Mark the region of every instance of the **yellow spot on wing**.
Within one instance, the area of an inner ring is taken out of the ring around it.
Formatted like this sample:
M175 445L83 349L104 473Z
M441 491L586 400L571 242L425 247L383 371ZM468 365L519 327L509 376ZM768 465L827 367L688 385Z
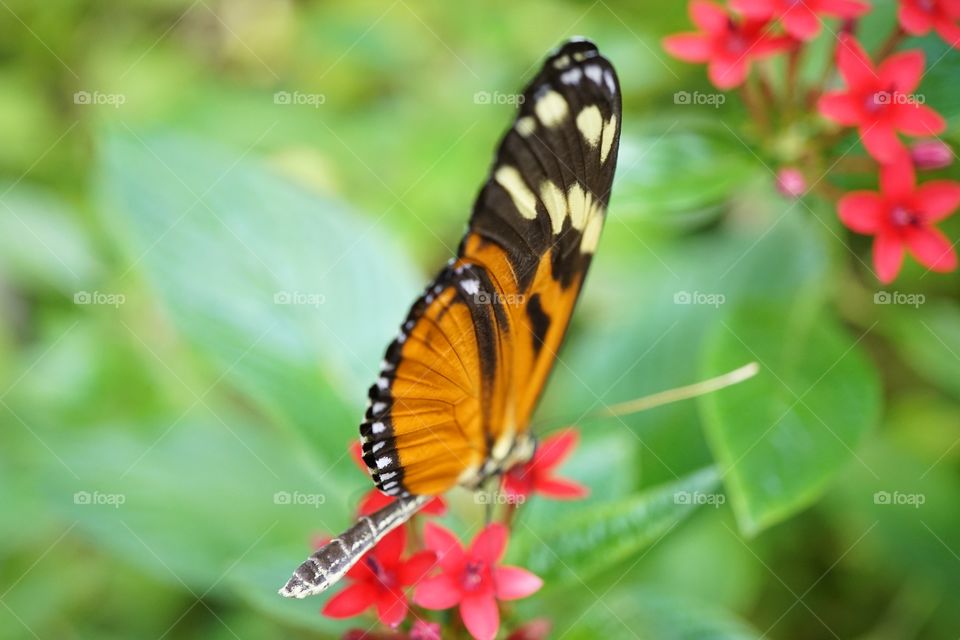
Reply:
M495 179L509 194L521 216L531 220L536 218L536 198L526 185L517 169L505 164L496 170Z
M567 203L563 193L552 181L546 180L541 184L540 195L550 217L552 230L555 235L560 233L567 213Z
M576 124L583 137L592 147L596 147L600 140L603 127L603 120L599 108L594 105L590 105L581 110L576 119Z
M580 248L582 253L594 253L598 245L603 223L603 215L599 213L590 217L584 230L582 235Z
M527 137L533 133L536 127L536 120L531 116L525 116L518 119L515 126L516 131L523 137Z
M561 94L553 90L549 90L538 99L534 107L536 115L545 126L552 127L561 123L566 117L568 113L568 104Z
M610 120L604 127L603 131L600 151L601 155L601 163L605 162L611 150L616 130L617 120L617 115L612 115Z

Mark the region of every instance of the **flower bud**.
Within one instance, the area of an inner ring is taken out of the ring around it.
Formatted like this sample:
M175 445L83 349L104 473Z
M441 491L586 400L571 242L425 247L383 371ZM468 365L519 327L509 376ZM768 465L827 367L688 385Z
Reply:
M930 139L914 143L910 148L910 157L917 169L926 170L930 170L944 168L952 164L954 157L953 152L949 145L937 139Z
M796 198L800 197L805 193L807 186L806 179L798 169L790 167L784 167L779 170L777 174L776 185L779 192L783 195L789 198Z

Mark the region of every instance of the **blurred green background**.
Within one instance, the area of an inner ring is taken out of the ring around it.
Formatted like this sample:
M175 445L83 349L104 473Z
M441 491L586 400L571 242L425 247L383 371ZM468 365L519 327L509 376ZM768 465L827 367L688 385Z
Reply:
M608 224L568 341L535 422L540 433L575 423L584 442L563 473L590 485L593 496L584 504L534 502L524 508L509 557L547 578L545 590L508 611L508 623L546 616L559 638L856 638L874 640L956 638L960 629L960 280L909 266L896 284L881 290L869 274L867 240L845 236L829 202L781 199L771 186L784 144L753 140L733 93L721 106L676 104L674 92L711 92L702 69L667 60L658 38L689 27L682 2L452 2L421 0L337 3L259 0L0 1L0 638L331 638L358 624L323 619L320 599L286 602L275 591L308 552L312 535L340 531L369 482L346 457L384 348L417 292L456 247L498 137L511 119L513 93L533 76L547 50L576 33L592 37L618 68L624 91L625 131ZM754 360L762 365L759 377L715 395L620 418L598 417L603 407L715 375ZM932 39L919 42L935 63L921 87L930 103L948 117L952 142L960 129L960 56ZM448 524L466 534L483 516L471 500L454 494ZM875 24L892 25L892 3L880 3Z

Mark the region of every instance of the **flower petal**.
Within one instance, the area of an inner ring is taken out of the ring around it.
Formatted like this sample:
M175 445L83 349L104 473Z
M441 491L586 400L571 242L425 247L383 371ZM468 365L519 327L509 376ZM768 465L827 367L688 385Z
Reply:
M786 31L798 39L805 41L813 39L819 33L821 26L820 19L810 7L804 2L793 3L782 16L782 21Z
M380 540L371 551L380 562L387 567L393 567L398 564L400 556L405 549L407 536L405 527L402 526L395 529L384 536Z
M681 33L663 38L662 43L663 48L671 55L683 61L700 63L708 61L711 57L712 47L709 37L695 33Z
M459 584L448 574L445 573L422 580L416 587L413 600L418 606L433 610L443 610L454 606L461 600L462 592Z
M400 583L404 585L415 585L421 581L433 568L438 566L436 554L432 551L422 551L413 555L401 564L397 571L397 576Z
M492 565L497 563L502 556L506 548L508 533L507 527L500 523L492 523L484 528L476 537L471 545L469 553L472 558L486 562Z
M891 234L879 234L876 238L873 247L873 257L878 279L885 284L892 282L896 277L901 267L903 259L903 244L899 238Z
M818 101L817 108L820 114L826 118L847 126L852 126L858 124L862 118L861 104L850 93L839 91L825 93Z
M843 224L855 232L863 234L874 234L881 228L882 220L885 210L885 201L879 193L864 191L857 191L845 195L838 201L838 213Z
M544 471L548 471L561 464L570 454L579 442L579 435L576 429L568 428L558 431L545 438L536 451L534 458L534 464Z
M882 193L887 200L903 201L911 197L914 193L916 182L915 170L908 155L897 158L889 164L881 166L879 179Z
M369 473L368 468L362 457L362 446L360 442L356 440L351 442L348 450L351 458L360 470L365 473Z
M871 7L869 3L858 0L821 0L819 10L833 17L844 18L853 18L858 17L868 12Z
M948 238L937 229L930 227L922 227L908 230L906 241L911 254L923 265L934 271L943 272L951 271L957 268L957 255Z
M689 6L689 11L691 19L698 28L709 33L716 33L724 31L727 27L728 23L728 14L721 6L705 0L693 0Z
M939 36L949 45L955 48L960 48L960 26L947 19L941 19L935 24L935 28Z
M543 581L536 575L522 568L506 566L494 569L494 579L496 586L496 597L500 600L513 600L526 597L538 591L543 586Z
M431 500L421 509L421 513L427 515L437 516L439 517L445 515L447 511L447 507L446 503L442 497L438 496Z
M852 36L845 34L840 37L837 53L837 65L848 87L855 89L868 87L877 81L872 62L858 41Z
M379 592L376 601L377 611L380 622L389 627L397 627L405 618L408 610L408 606L405 597L401 591L394 589L384 589Z
M539 480L536 485L536 492L548 497L559 500L571 500L586 498L590 493L588 488L579 483L569 479L552 477Z
M877 70L881 85L889 91L895 91L907 94L913 93L916 89L922 76L925 59L923 52L919 50L911 50L892 55L884 60Z
M890 123L879 121L865 127L860 126L860 135L862 143L872 157L882 164L892 163L904 156L909 161L909 155L905 147L896 134Z
M434 522L427 522L424 529L424 539L426 547L437 554L437 561L444 570L448 572L460 570L464 561L465 556L463 548L454 534Z
M749 68L749 57L745 55L735 58L715 58L710 61L708 68L708 76L712 84L720 89L730 89L738 86L743 83L747 76Z
M465 627L476 640L494 640L499 628L499 611L496 601L492 595L483 595L477 596L473 595L464 598L460 605L460 613Z
M941 220L953 213L960 204L960 183L948 180L929 181L919 186L913 196L917 207L923 214L924 222L931 223Z
M946 123L943 117L929 106L915 103L896 104L890 110L894 127L905 134L917 136L930 136L942 133L946 128Z
M357 582L350 585L327 601L322 610L323 615L333 618L346 618L358 615L374 604L378 594L378 590L373 584L366 582Z
M776 8L770 0L731 0L730 7L745 17L761 20L769 20L776 13Z
M900 1L897 15L900 24L906 32L912 35L922 35L928 33L932 27L933 23L931 15L922 10L912 2L906 1Z

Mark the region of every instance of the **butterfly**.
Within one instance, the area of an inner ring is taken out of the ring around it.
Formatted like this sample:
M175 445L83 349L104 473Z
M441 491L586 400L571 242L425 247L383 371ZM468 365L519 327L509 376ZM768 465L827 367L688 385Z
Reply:
M518 97L518 114L499 144L491 171L475 202L467 231L456 253L412 307L395 340L389 345L376 383L369 389L369 404L360 430L363 458L378 489L398 500L359 521L304 561L280 591L281 595L300 598L321 592L337 580L385 534L404 522L431 498L457 485L475 489L532 456L536 442L527 427L553 367L602 232L616 164L622 117L619 82L613 66L588 39L569 39L547 58L541 70Z

